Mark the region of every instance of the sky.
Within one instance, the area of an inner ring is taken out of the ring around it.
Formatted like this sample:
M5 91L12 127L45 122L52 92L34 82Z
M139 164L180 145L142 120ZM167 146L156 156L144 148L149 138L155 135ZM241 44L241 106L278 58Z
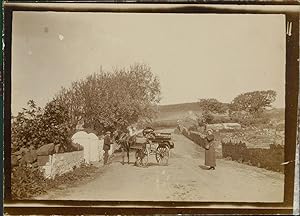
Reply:
M19 11L13 13L12 46L12 113L15 114L25 106L28 100L33 99L40 106L44 106L59 91L62 86L67 87L74 81L84 78L88 75L98 71L101 66L105 70L110 70L114 67L123 68L135 63L144 63L150 66L152 70L160 79L162 94L161 104L172 104L197 101L201 98L215 98L223 102L229 102L239 94L251 91L271 89L277 91L277 98L273 105L277 107L285 107L285 19L284 15L234 14L164 14L104 13L48 12L23 12Z

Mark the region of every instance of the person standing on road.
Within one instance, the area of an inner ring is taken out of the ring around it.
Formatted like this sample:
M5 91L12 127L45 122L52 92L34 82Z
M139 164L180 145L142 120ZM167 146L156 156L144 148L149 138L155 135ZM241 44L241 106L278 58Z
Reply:
M216 164L215 148L214 145L215 144L213 132L212 128L207 130L208 135L205 138L205 165L209 167L209 170L215 170Z
M107 164L109 156L108 150L109 152L112 143L111 134L111 132L109 131L107 131L105 136L104 139L104 143L103 147L104 153L104 165Z

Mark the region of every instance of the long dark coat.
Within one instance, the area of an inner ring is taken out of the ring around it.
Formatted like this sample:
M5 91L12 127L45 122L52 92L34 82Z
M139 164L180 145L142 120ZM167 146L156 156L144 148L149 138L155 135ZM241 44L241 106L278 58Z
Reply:
M112 141L110 135L106 134L104 138L104 141L103 150L106 151L110 150L110 146Z
M208 135L206 138L206 144L207 144L205 148L205 164L206 166L215 167L216 165L215 147L214 144L215 144L214 137L213 135Z

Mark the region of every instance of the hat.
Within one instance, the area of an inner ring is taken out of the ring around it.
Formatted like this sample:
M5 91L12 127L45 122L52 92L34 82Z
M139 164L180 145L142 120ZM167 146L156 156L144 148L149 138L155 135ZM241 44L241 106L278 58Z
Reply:
M112 132L108 131L107 130L106 134L110 134Z
M213 129L207 129L207 133L209 131L213 132Z

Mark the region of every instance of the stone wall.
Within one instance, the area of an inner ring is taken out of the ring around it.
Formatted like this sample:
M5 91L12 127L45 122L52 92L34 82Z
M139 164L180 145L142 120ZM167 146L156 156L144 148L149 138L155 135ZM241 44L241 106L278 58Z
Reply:
M58 176L70 171L72 171L75 167L79 167L84 161L84 152L82 151L73 151L75 152L60 153L47 156L38 156L38 163L40 167L40 169L44 172L44 176L47 178L55 178L55 176Z
M240 142L236 143L230 142L225 143L224 141L222 144L222 154L224 158L231 158L232 160L263 168L279 172L283 172L284 167L280 164L284 162L284 145L277 145L271 144L268 149L264 148L248 148L245 143Z
M201 133L199 132L193 131L189 131L185 128L182 129L182 134L189 139L203 148L204 148L206 143L204 138L201 137ZM221 144L217 139L214 143L214 145L216 153L216 157L218 158L222 158L222 146Z
M224 130L240 130L242 128L240 124L238 123L219 123L217 124L208 124L206 125L206 129L211 129L215 131Z
M240 142L245 143L248 148L268 148L272 144L280 145L284 145L284 137L285 139L284 131L278 131L275 129L268 129L250 128L246 128L244 129L232 131L221 131L220 134L220 139L224 141L225 142L229 142L230 140L236 143Z
M258 139L261 138L257 135L266 136L265 133L270 133L269 136L273 135L273 131L267 130L256 130L248 132L248 136L253 138L252 140L246 139L252 142L250 144L237 139L232 140L232 136L233 132L229 133L228 139L224 139L224 136L220 136L220 133L216 133L215 135L216 140L215 144L216 154L217 158L229 158L236 161L250 165L259 167L279 172L283 172L285 166L281 165L284 161L284 145L280 144L284 138L282 137L285 136L280 134L280 140L274 143L274 139L266 143L266 140ZM199 132L194 131L190 131L185 127L179 124L176 130L194 142L204 148L205 143ZM238 138L244 138L246 132L239 130L233 133L235 133ZM256 140L260 147L252 143ZM274 134L277 135L280 133L278 132Z

